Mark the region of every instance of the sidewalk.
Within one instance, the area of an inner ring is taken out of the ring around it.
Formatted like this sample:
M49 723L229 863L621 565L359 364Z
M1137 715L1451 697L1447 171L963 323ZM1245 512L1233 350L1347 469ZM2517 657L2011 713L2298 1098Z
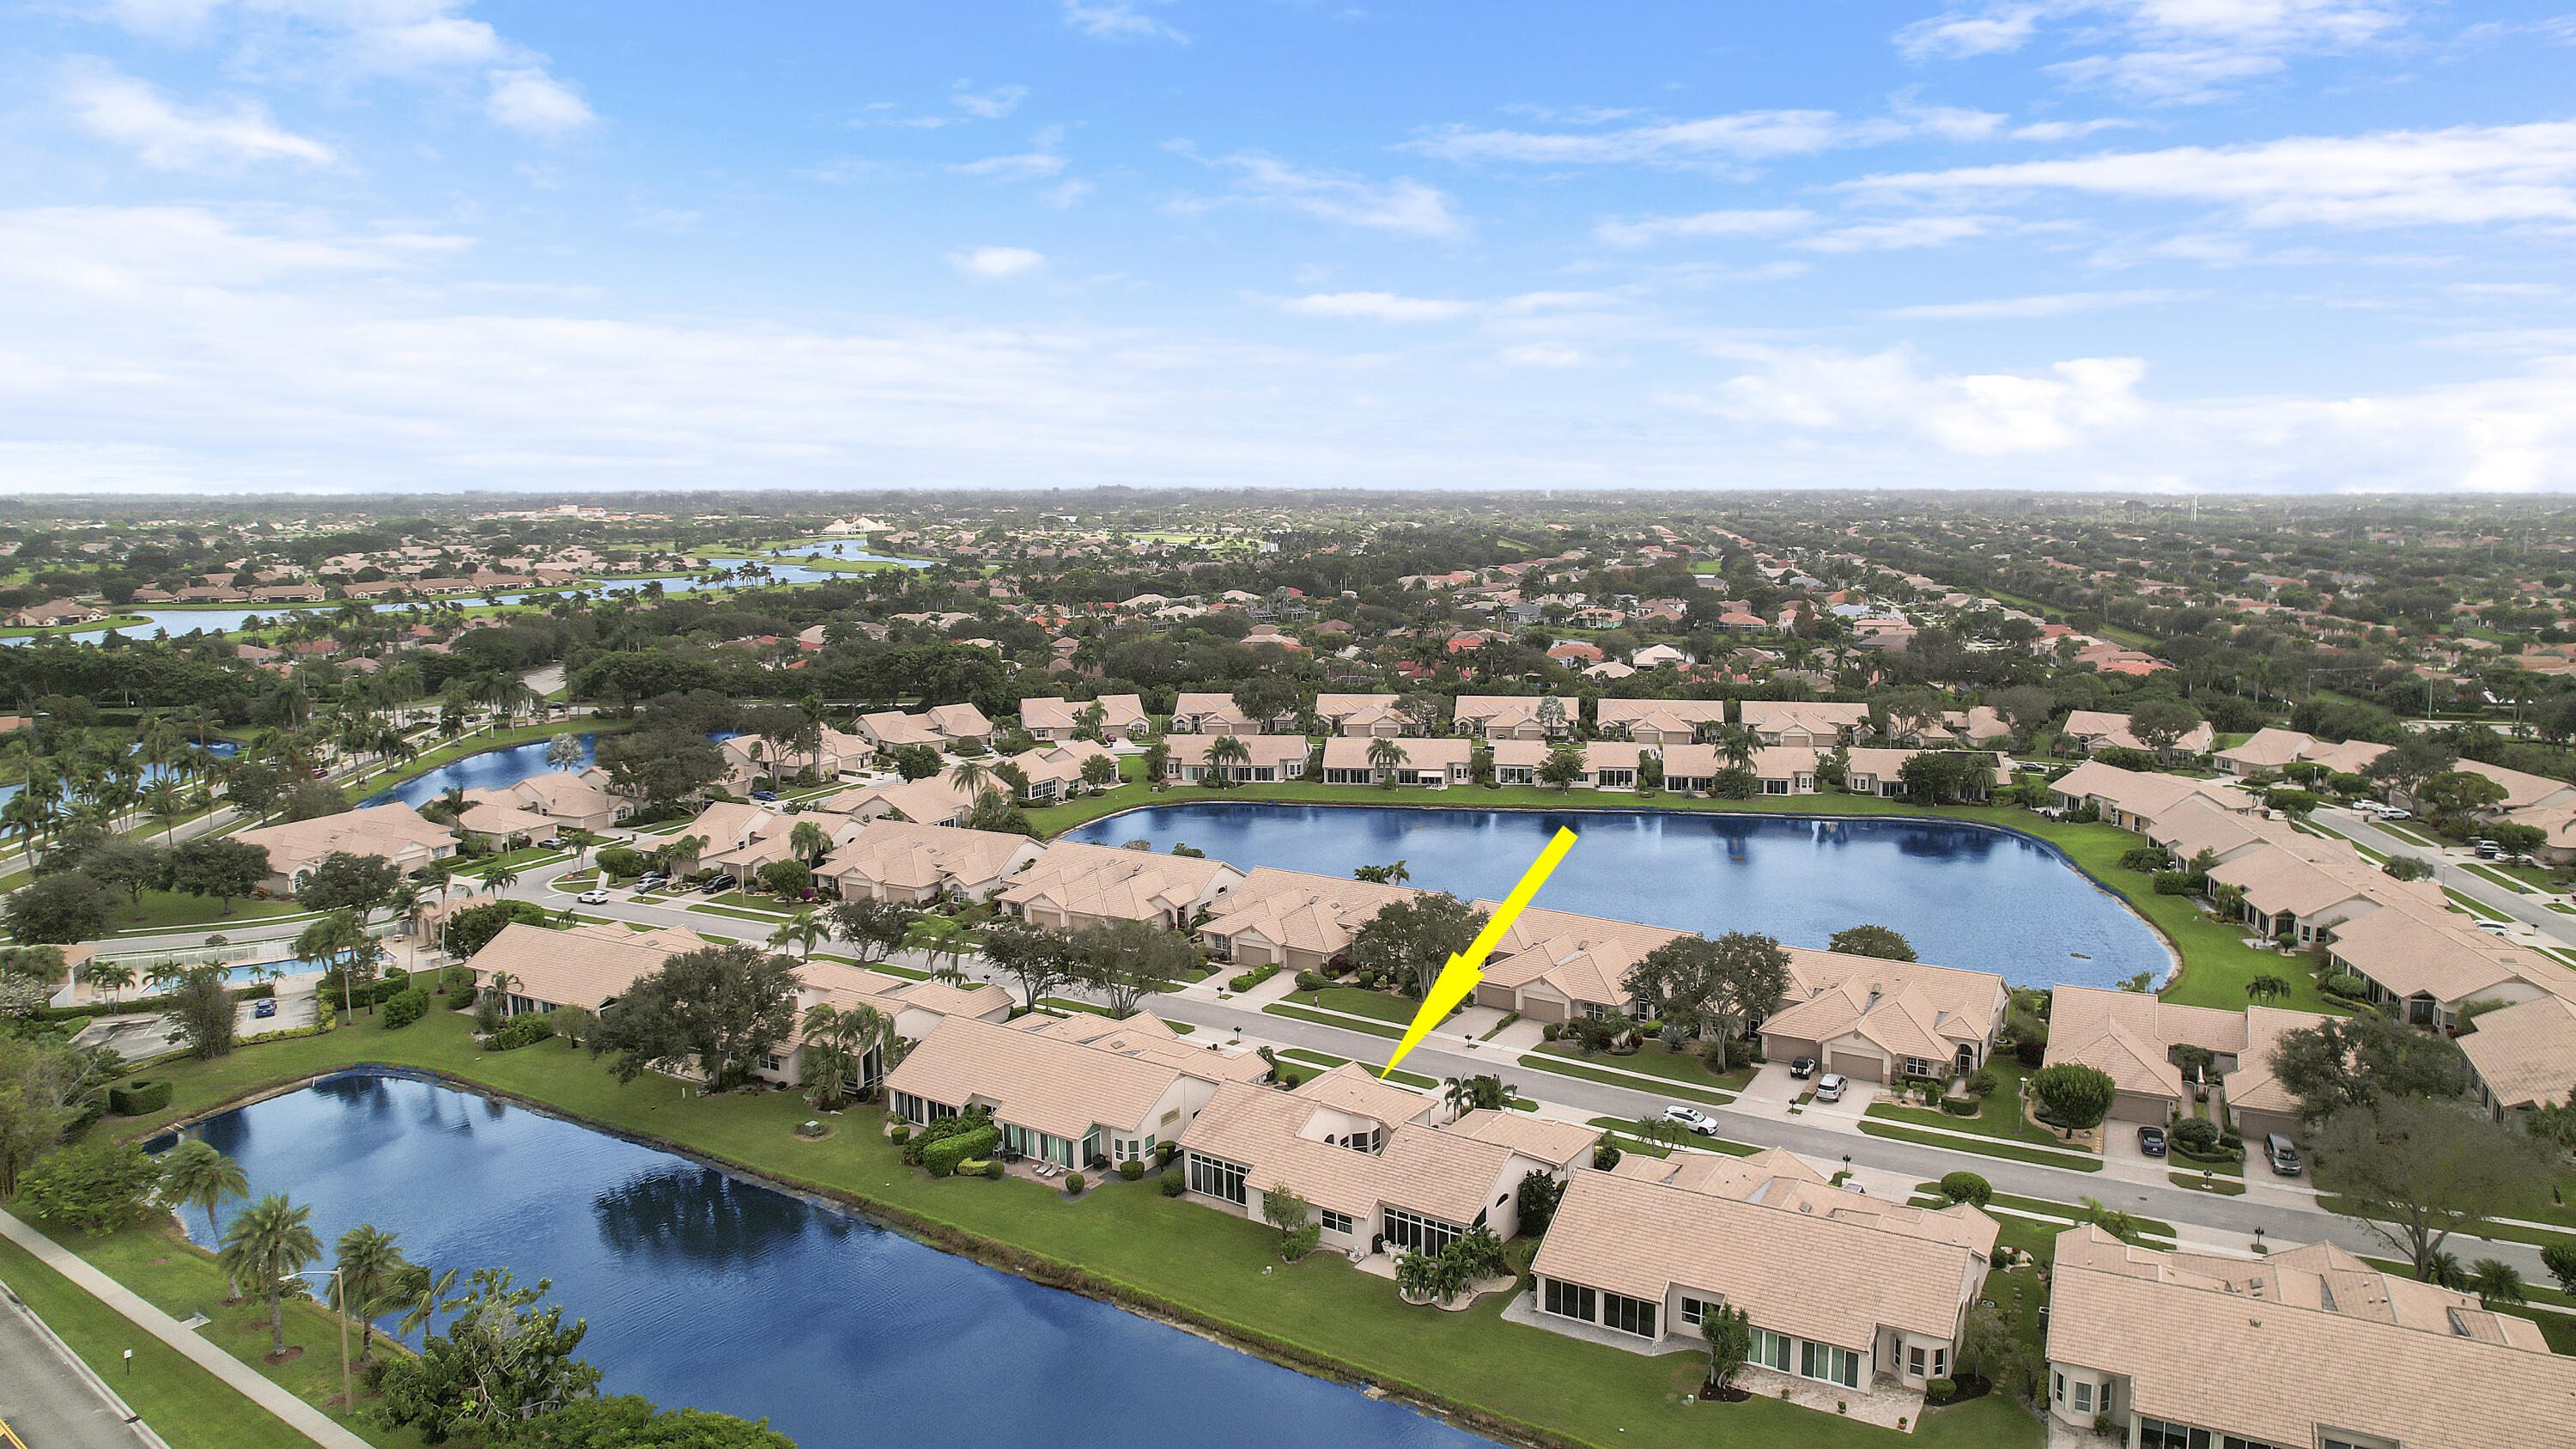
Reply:
M367 1441L246 1364L204 1340L175 1319L6 1211L0 1211L0 1232L72 1282L205 1369L325 1449L371 1449Z

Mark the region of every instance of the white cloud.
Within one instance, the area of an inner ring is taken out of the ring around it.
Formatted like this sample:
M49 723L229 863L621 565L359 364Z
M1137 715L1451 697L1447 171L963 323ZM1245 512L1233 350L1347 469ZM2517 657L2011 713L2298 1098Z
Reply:
M1470 229L1445 192L1407 177L1377 183L1342 172L1299 168L1264 153L1247 151L1219 158L1208 164L1234 170L1233 194L1225 198L1186 198L1173 204L1183 213L1199 213L1227 203L1248 203L1284 209L1349 226L1441 240L1462 240ZM1174 146L1182 154L1192 154L1184 144Z
M2392 38L2406 23L2409 4L2374 0L2019 0L1997 0L1980 7L1956 10L1906 25L1893 37L1901 53L1915 60L1957 59L2020 50L2049 22L2064 23L2076 43L2105 46L2103 51L2046 69L2074 84L2116 90L2142 100L2165 103L2205 102L2231 93L2236 82L2279 72L2293 56L2346 51Z
M1032 137L1031 150L1022 153L994 156L952 166L949 170L961 174L1008 180L1034 180L1050 178L1062 173L1068 162L1053 150L1062 138L1061 127L1049 127Z
M1094 184L1086 180L1073 178L1042 189L1039 194L1041 200L1049 206L1061 209L1069 208L1078 204L1094 192Z
M984 280L1006 279L1032 274L1046 267L1047 258L1041 253L1030 249L1002 246L986 246L952 252L946 257L952 267L967 276Z
M2323 225L2364 228L2428 225L2471 226L2521 222L2576 223L2576 122L2551 122L2514 126L2385 132L2353 137L2298 137L2231 147L2189 147L1862 178L1844 186L1882 193L1948 194L2053 191L2221 205L2257 226Z
M2083 138L2104 130L2135 127L2138 122L2117 118L2099 118L2076 122L2040 122L2017 127L2009 133L2013 139L2040 142L2049 142Z
M1619 247L1638 247L1669 240L1695 238L1730 238L1772 236L1803 229L1816 223L1817 215L1801 207L1715 211L1683 216L1605 219L1594 227L1595 238Z
M1144 12L1144 5L1151 0L1064 0L1065 23L1086 34L1099 38L1122 39L1165 39L1186 43L1187 36Z
M973 93L961 89L952 96L953 103L971 115L987 119L997 119L1009 115L1029 93L1026 86L1006 85L983 93Z
M1995 219L1981 216L1934 215L1844 226L1792 244L1819 252L1840 253L1934 247L1986 234Z
M95 137L131 148L145 165L164 170L231 169L248 163L277 160L329 166L339 159L331 146L278 127L262 104L245 98L222 109L186 107L173 102L147 82L124 74L97 60L81 59L66 65L57 95L72 120Z
M1997 133L2006 118L1997 114L1950 107L1905 107L1878 118L1848 119L1827 110L1759 110L1691 120L1668 121L1607 131L1537 132L1474 129L1454 124L1402 144L1401 149L1456 162L1498 161L1543 164L1640 164L1692 166L1812 154L1839 147L1872 145L1928 135L1957 140L1980 139Z
M1878 315L1897 320L1949 320L1966 321L2040 319L2105 309L2185 300L2198 294L2166 289L2138 289L2134 290L2049 294L1953 303L1911 305L1887 310Z
M1506 348L1498 356L1507 364L1516 367L1564 369L1594 365L1597 359L1581 348L1562 344L1546 343L1533 343Z
M1823 348L1730 348L1727 354L1755 364L1755 369L1726 380L1699 405L1736 419L1807 429L1886 431L1920 436L1956 453L1989 456L2066 448L2095 435L2138 422L2145 412L2134 390L2146 371L2142 360L2127 358L2085 358L2055 363L2044 374L1926 374L1904 348L1864 356Z
M536 135L559 136L585 128L595 121L595 114L579 94L538 67L492 71L486 112L499 124Z
M1389 322L1409 322L1450 320L1479 312L1479 304L1464 301L1407 297L1383 292L1348 292L1310 295L1282 302L1283 310L1302 315L1337 318L1357 318Z

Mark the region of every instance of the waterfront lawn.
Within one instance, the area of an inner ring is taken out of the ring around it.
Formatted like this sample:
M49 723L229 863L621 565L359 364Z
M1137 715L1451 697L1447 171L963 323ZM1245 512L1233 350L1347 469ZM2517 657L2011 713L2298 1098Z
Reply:
M169 1443L182 1449L312 1449L310 1440L16 1245L0 1238L0 1278ZM120 1357L128 1349L135 1355L129 1366Z
M211 1254L189 1243L172 1220L104 1233L86 1233L39 1220L33 1225L148 1301L181 1320L202 1313L210 1320L197 1334L375 1444L400 1449L422 1444L416 1430L386 1430L336 1407L340 1392L339 1331L335 1317L312 1299L288 1299L286 1341L304 1351L283 1364L266 1363L270 1341L265 1300L227 1304L229 1286ZM164 1352L201 1377L211 1391L190 1396L221 1413L220 1422L235 1423L244 1411L275 1427L276 1442L309 1445L309 1441L166 1347ZM140 1362L151 1336L128 1324L118 1348L135 1347ZM195 1426L184 1417L175 1424L166 1419L156 1427L180 1433L174 1444L191 1444ZM150 1414L121 1374L104 1374L150 1422ZM360 1346L354 1324L349 1341L354 1375ZM213 1398L219 1392L242 1410L225 1410ZM112 1310L96 1305L114 1324L126 1322ZM372 1398L362 1389L358 1394L362 1410Z
M395 1033L368 1025L246 1049L212 1062L183 1061L154 1068L174 1081L174 1105L147 1119L108 1119L109 1130L141 1130L234 1098L253 1088L364 1060L438 1068L626 1132L645 1134L779 1178L909 1212L928 1224L978 1235L1016 1250L1006 1266L1067 1265L1230 1329L1341 1363L1393 1389L1419 1388L1588 1445L1641 1449L1794 1443L1819 1449L1895 1449L1908 1443L1945 1449L1999 1449L2040 1443L2037 1419L1999 1397L1932 1414L1911 1438L1761 1398L1740 1405L1680 1404L1676 1378L1697 1371L1693 1355L1648 1358L1501 1321L1498 1299L1459 1313L1404 1306L1387 1281L1359 1273L1337 1254L1317 1254L1292 1268L1276 1266L1275 1233L1262 1224L1160 1196L1151 1183L1107 1182L1076 1203L1046 1184L931 1178L901 1165L898 1151L875 1131L843 1130L820 1142L798 1141L791 1129L810 1112L792 1092L682 1096L682 1083L652 1076L622 1088L592 1058L549 1043L492 1055L473 1048L463 1016L441 1010ZM847 1118L850 1130L871 1125L876 1115L860 1110Z

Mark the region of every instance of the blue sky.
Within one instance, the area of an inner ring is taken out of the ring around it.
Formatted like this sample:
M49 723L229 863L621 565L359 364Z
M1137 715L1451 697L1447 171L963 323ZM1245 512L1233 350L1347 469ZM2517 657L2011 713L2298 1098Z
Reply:
M2576 12L2401 0L1962 0L1962 4L1310 4L1287 0L1006 0L941 6L320 0L53 0L9 8L0 80L0 475L14 491L753 486L2007 487L2220 492L2576 488Z

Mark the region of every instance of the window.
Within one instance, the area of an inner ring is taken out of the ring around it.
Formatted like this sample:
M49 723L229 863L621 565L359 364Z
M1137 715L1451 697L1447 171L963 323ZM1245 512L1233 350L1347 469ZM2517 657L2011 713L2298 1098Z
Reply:
M2141 1416L2138 1420L2140 1449L2212 1449L2210 1431Z
M1802 1340L1801 1376L1836 1383L1848 1388L1858 1387L1858 1354L1848 1349Z
M1347 1236L1355 1232L1355 1221L1352 1216L1329 1209L1320 1209L1320 1222L1323 1230Z
M2086 1414L2093 1412L2093 1394L2094 1386L2089 1380L2077 1379L2073 1385L2073 1395L2072 1406L2077 1414Z
M1189 1155L1189 1183L1191 1190L1241 1206L1247 1205L1247 1168L1192 1151Z
M1791 1356L1791 1340L1788 1336L1756 1327L1752 1332L1752 1350L1749 1363L1783 1372L1789 1371Z
M1657 1303L1605 1292L1600 1297L1603 1326L1650 1339L1656 1337Z
M1588 1287L1564 1283L1554 1279L1545 1279L1543 1306L1548 1313L1589 1323L1595 1321L1595 1291Z
M1944 1347L1937 1347L1933 1350L1931 1362L1931 1377L1936 1378L1948 1377L1947 1368L1948 1349Z
M1400 1209L1389 1208L1384 1211L1384 1233L1390 1246L1429 1255L1436 1255L1464 1234L1457 1226Z
M783 1070L783 1060L781 1056L775 1053L765 1054L763 1061L765 1069L774 1072Z
M1916 1057L1907 1057L1904 1063L1904 1075L1921 1077L1932 1075L1932 1066L1928 1059Z
M1763 792L1767 795L1786 795L1791 793L1791 785L1789 780L1780 778L1764 778L1762 782Z
M1707 1314L1718 1306L1690 1295L1683 1295L1679 1301L1679 1317L1682 1322L1695 1326L1701 1325Z
M1912 1377L1927 1377L1928 1358L1925 1349L1920 1346L1910 1346L1908 1350L1908 1374Z
M2062 1404L2066 1398L2066 1381L2063 1373L2054 1374L2053 1392L2053 1400Z

